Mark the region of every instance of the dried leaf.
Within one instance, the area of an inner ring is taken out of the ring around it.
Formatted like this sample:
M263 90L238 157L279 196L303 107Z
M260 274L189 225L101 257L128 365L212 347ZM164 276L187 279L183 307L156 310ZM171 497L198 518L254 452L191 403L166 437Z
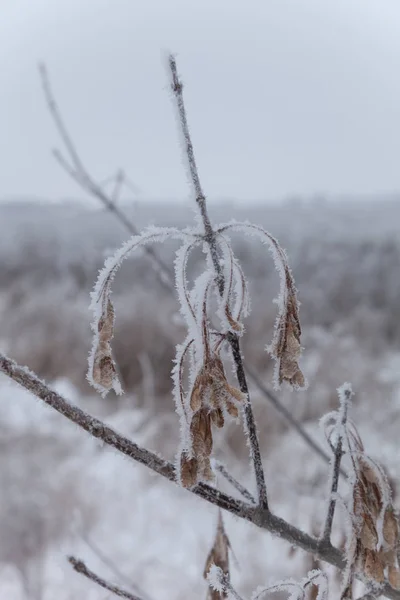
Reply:
M194 486L197 482L198 468L198 462L196 458L189 458L185 453L181 453L181 457L180 472L181 482L184 487L189 489Z

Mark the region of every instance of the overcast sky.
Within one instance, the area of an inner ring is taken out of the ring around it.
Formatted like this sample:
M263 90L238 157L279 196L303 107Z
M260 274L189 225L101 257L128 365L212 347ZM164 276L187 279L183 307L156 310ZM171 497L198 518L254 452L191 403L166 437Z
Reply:
M254 199L282 197L294 193L369 193L400 190L400 0L0 0L0 196L34 195L49 198L80 195L76 187L59 168L50 155L50 149L59 143L45 106L37 72L37 61L46 61L65 118L85 161L96 177L104 178L121 165L149 197L186 197L187 184L182 165L174 112L168 90L163 54L170 49L178 54L178 65L186 85L187 107L202 180L208 195Z

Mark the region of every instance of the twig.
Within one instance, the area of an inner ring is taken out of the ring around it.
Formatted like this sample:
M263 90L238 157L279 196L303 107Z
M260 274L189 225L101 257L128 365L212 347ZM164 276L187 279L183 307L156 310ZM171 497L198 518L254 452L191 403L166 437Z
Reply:
M322 460L328 464L331 464L331 458L324 450L307 432L301 423L294 418L291 413L268 388L262 381L252 367L246 366L246 371L250 379L269 401L274 406L277 411L299 435L306 443ZM347 476L346 472L340 467L340 474L345 477Z
M121 453L142 464L172 482L176 483L175 469L174 465L148 450L141 447L129 439L121 435L98 419L88 414L78 407L67 401L60 395L49 387L34 374L27 369L20 366L12 360L0 353L0 370L28 391L94 437L101 440ZM260 507L255 507L234 498L206 484L200 483L189 491L216 506L263 529L295 546L340 569L344 569L346 564L341 551L330 544L321 545L319 540L296 528L283 519ZM392 588L389 584L385 584L382 589L382 594L394 600L400 600L400 593Z
M128 218L124 212L119 209L113 201L96 181L91 176L86 169L70 136L65 125L58 106L52 91L46 67L43 63L39 68L43 90L49 111L52 117L72 164L72 167L59 150L54 150L53 154L60 165L68 174L74 180L87 192L94 196L109 210L114 213L118 219L132 235L136 235L138 232L133 222ZM151 258L155 267L156 272L163 287L174 293L174 287L171 282L174 278L169 268L156 253L153 248L145 246L144 250Z
M185 154L188 162L189 170L195 194L195 199L200 211L205 233L205 240L208 244L216 276L216 281L221 297L223 296L225 283L219 255L217 239L208 214L205 196L202 189L195 159L193 145L191 139L183 96L183 85L178 75L175 57L170 54L169 61L172 81L171 85L177 105L180 123L185 145ZM256 425L250 401L249 392L240 349L239 336L230 332L227 337L231 350L236 369L236 373L240 388L247 398L244 410L251 455L253 462L256 480L259 505L264 509L268 509L268 503L265 479Z
M249 502L255 505L257 504L255 499L251 493L239 482L232 476L222 463L215 460L214 465L217 471L219 471L224 478Z
M117 596L124 598L128 600L142 600L137 596L132 594L122 589L115 585L109 583L100 577L92 571L88 569L84 562L72 556L68 556L68 560L73 567L75 571L83 575L103 588L111 592Z
M109 570L113 572L116 577L117 577L129 587L133 590L134 593L138 592L142 596L144 600L149 597L138 585L133 583L129 579L125 574L121 572L118 566L107 556L103 552L86 534L81 533L80 537L97 557Z
M84 173L85 184L77 173L66 161L59 151L55 150L53 153L58 163L76 183L97 198L119 221L131 235L136 235L138 231L134 224L129 220L123 210L116 208L111 200L103 190L99 196L98 189L87 189L87 180L93 181L79 156L71 137L66 129L60 110L53 93L45 65L40 65L40 71L44 93L49 110L63 141L67 148L71 147ZM301 423L295 419L274 394L265 385L254 371L247 364L246 369L247 374L260 391L310 447L318 455L326 462L330 463L330 458L307 433ZM158 262L157 276L163 271L162 282L165 286L165 276L169 277L170 285L165 288L175 296L172 274L166 265L161 265L161 260L157 253L150 246L145 246L144 250L151 255L152 260ZM139 189L125 176L124 184L130 187L133 193L139 193ZM102 180L96 187L100 188L115 177ZM346 475L342 469L341 475ZM170 273L166 274L165 268Z
M338 423L334 429L337 435L337 441L334 450L334 458L331 469L330 490L330 498L328 506L326 518L321 539L321 543L330 543L331 534L336 502L336 496L338 488L340 467L341 460L344 453L343 448L343 433L346 425L348 409L352 393L350 385L345 385L337 391L339 392L340 406L338 412Z

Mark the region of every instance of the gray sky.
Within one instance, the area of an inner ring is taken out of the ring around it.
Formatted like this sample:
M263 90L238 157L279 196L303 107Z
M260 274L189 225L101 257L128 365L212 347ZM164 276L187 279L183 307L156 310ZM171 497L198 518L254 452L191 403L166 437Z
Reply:
M279 197L294 193L367 193L400 190L400 0L0 0L0 74L0 196L31 195L53 198L79 194L77 188L58 167L48 151L59 142L44 104L37 72L37 61L46 61L65 118L87 164L97 177L104 178L121 165L149 196L182 198L187 195L187 184L182 166L174 113L167 88L163 54L167 49L178 53L178 64L186 86L187 106L203 184L208 195L254 199Z

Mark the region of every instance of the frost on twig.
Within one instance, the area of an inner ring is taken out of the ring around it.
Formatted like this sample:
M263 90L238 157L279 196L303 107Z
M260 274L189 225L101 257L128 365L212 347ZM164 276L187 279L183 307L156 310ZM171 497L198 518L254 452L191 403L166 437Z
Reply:
M345 553L346 566L341 599L352 598L352 586L355 575L361 576L375 586L383 586L386 580L395 589L400 589L400 572L397 551L399 544L399 525L392 506L392 495L388 479L382 467L366 454L362 441L354 424L347 416L352 391L350 384L344 384L339 390L340 407L338 411L326 415L322 421L328 441L335 455L333 466L332 490L323 540L328 543L332 523L337 487L340 459L343 453L348 454L351 470L349 478L350 498L345 506L347 514L347 537Z
M321 422L325 428L325 434L334 456L331 465L330 492L327 513L321 539L323 543L330 543L331 534L334 515L336 502L336 495L338 490L341 460L344 453L343 446L343 439L345 432L347 417L353 392L350 384L346 383L338 389L339 403L339 410L332 414L326 416ZM328 432L328 420L333 421L333 425L330 426Z
M214 460L214 464L215 470L219 472L239 493L242 497L252 504L256 505L256 501L253 495L239 482L235 479L231 473L227 470L223 464L218 461Z
M328 580L326 574L320 570L314 570L309 572L305 578L299 582L291 579L281 581L269 586L264 587L260 587L252 594L252 600L260 600L266 598L267 595L272 593L287 592L289 595L289 600L305 600L308 596L306 595L310 587L314 586L317 590L316 600L328 600Z
M142 600L138 596L126 591L119 587L115 585L108 582L89 569L83 561L71 556L67 558L68 560L76 572L77 572L94 582L101 587L109 591L115 595L119 597L124 598L128 600Z

